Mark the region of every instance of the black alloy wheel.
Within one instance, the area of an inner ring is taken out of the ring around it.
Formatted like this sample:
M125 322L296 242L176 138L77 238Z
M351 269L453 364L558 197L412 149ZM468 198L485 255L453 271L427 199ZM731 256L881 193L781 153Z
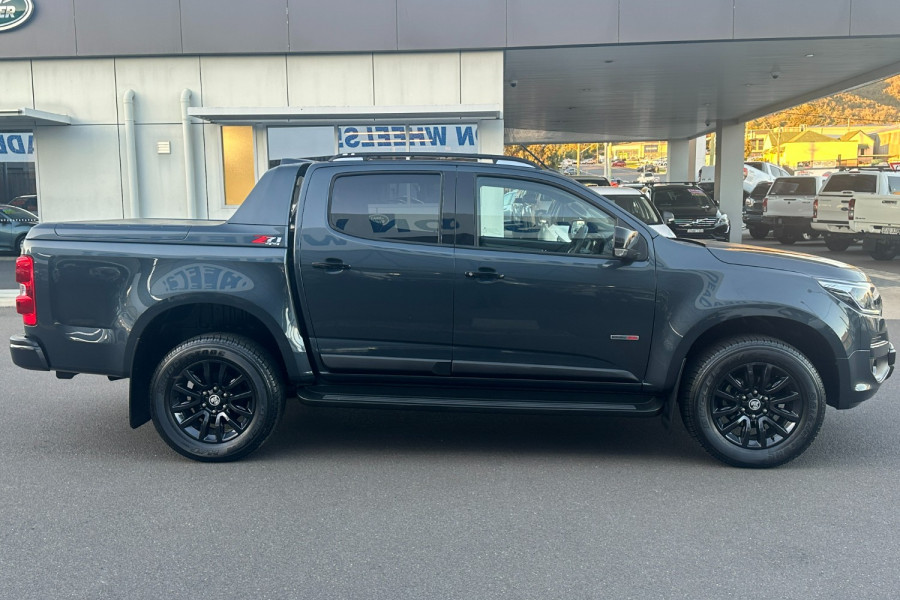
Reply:
M799 237L797 233L793 231L788 230L784 230L777 235L776 238L782 245L791 245L798 241Z
M168 416L190 437L201 442L216 443L231 441L246 431L256 413L257 393L250 381L249 375L233 363L215 358L206 358L186 366L177 374L169 392L167 403Z
M256 450L269 436L280 418L284 403L284 387L279 369L265 349L249 339L229 334L208 334L189 339L169 352L157 368L151 381L151 416L158 432L170 447L188 458L204 461L226 461L241 458Z
M759 336L742 336L724 340L707 349L688 367L680 392L680 408L686 428L712 456L732 466L761 468L778 466L796 458L812 443L821 427L825 412L825 391L820 376L810 361L795 348L777 339Z
M709 417L721 436L741 448L763 448L772 447L787 440L795 430L803 415L803 403L797 383L790 374L770 362L753 362L740 365L722 375L714 385L713 397L708 405Z

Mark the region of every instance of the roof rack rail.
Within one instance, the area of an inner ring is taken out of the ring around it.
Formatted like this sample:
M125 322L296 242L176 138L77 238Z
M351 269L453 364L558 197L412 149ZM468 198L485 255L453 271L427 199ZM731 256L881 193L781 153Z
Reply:
M837 171L850 171L854 170L863 171L889 171L893 172L897 170L891 165L863 166L858 166L840 165L835 167Z
M494 164L508 163L535 168L541 168L536 164L529 160L513 156L469 153L426 153L404 152L396 152L394 153L348 153L336 155L327 159L331 161L352 160L463 160L475 162L490 161Z

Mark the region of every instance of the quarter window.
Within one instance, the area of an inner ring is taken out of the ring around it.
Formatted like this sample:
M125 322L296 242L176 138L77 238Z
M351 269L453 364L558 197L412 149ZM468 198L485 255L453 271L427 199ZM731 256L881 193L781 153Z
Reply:
M477 221L478 243L480 247L523 252L586 254L613 256L616 219L583 199L549 185L512 179L490 178L479 178L477 185Z
M399 173L339 176L334 183L331 197L329 221L333 229L356 237L377 240L435 244L440 242L441 174Z

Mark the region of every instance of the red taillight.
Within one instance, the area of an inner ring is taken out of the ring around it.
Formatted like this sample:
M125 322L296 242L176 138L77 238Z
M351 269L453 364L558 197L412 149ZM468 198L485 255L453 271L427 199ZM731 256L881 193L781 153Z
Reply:
M748 174L748 171L746 167L744 168L743 169L743 179L747 179L746 178Z
M766 196L763 200L762 204L762 208L763 212L767 212L767 207L768 199Z
M818 198L815 198L813 204L813 218L815 219L817 218L818 208Z
M849 202L848 211L848 220L854 220L855 206L855 198L851 198Z
M23 316L23 321L25 325L33 326L37 324L36 308L34 294L34 274L33 261L32 256L25 256L17 257L15 272L16 280L20 285L20 292L16 299L16 306L17 312Z

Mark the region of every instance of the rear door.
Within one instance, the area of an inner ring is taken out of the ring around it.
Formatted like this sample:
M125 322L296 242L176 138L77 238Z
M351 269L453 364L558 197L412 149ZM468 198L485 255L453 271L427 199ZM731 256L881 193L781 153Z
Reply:
M839 172L831 175L816 198L817 205L815 223L827 225L844 226L849 226L849 213L851 201L855 203L856 195L869 196L876 193L877 187L877 173L853 173Z
M554 386L575 381L600 386L639 386L646 369L654 317L656 286L653 259L626 265L613 257L612 236L618 219L602 207L602 199L589 200L561 186L533 177L499 177L489 172L461 168L458 180L458 216L461 228L458 236L455 284L453 373L456 377L531 380Z
M773 184L768 193L766 205L766 215L772 217L796 217L811 218L813 213L812 206L817 190L817 180L813 177L779 177Z
M304 315L311 340L317 350L319 370L336 380L353 374L449 376L451 355L453 277L454 269L452 224L444 228L443 213L453 213L455 169L439 165L417 168L389 165L363 169L335 165L318 169L311 175L302 216L302 229L297 238L301 292L306 299Z

